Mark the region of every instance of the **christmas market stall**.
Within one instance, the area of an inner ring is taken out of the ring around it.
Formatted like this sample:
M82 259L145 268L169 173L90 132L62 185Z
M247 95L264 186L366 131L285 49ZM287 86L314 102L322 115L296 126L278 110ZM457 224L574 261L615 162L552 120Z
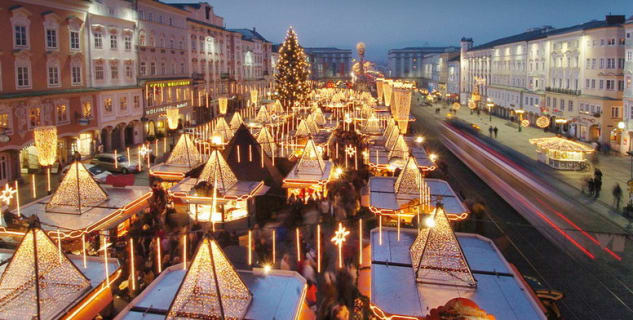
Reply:
M530 143L536 146L537 150L537 159L553 168L561 170L581 170L586 167L587 161L587 155L594 152L594 148L588 145L582 143L559 137L548 137L544 138L539 138L529 139Z
M221 223L243 220L253 213L254 207L254 197L263 194L268 190L263 181L249 181L239 180L227 163L223 155L217 150L213 150L210 157L198 178L188 177L169 189L169 193L177 211L186 212L195 220L200 222Z
M110 284L120 276L121 272L117 259L74 256L62 253L57 244L38 227L32 226L24 235L15 251L4 249L0 250L0 319L26 320L37 319L47 320L52 319L93 319L113 300Z
M293 195L301 199L306 199L310 197L317 199L327 196L327 184L330 180L333 164L330 160L325 161L314 142L311 138L307 142L297 162L283 181L283 188L288 190L287 194L289 198Z
M296 272L270 269L236 270L216 241L205 237L198 247L190 264L186 262L167 268L117 316L114 320L153 319L248 319L269 320L314 319L314 314L306 305L305 298L307 291L306 280Z
M392 173L397 169L403 167L409 155L413 156L421 170L426 171L432 171L436 169L435 156L427 154L424 145L419 137L409 137L401 134L397 125L388 125L384 137L372 141L365 155L366 162L367 162L371 171L375 174Z
M404 229L399 231L394 228L375 228L370 232L371 250L371 265L369 273L363 273L361 277L370 277L370 290L370 308L373 315L379 319L439 319L438 314L451 315L456 319L507 320L530 319L545 319L544 309L519 272L506 260L493 242L489 239L476 234L454 233L447 216L442 208L438 205L420 229Z
M14 215L26 217L36 216L45 231L54 238L78 238L93 231L106 230L116 230L117 235L120 236L126 233L130 223L129 218L149 207L148 200L152 195L151 187L145 186L115 186L98 184L82 163L75 161L70 167L57 189L52 195L34 201L21 207Z
M368 182L369 198L368 208L377 215L392 218L398 218L403 221L410 222L415 219L422 220L432 212L434 203L441 201L448 217L451 221L463 220L468 217L469 212L447 182L442 180L424 178L418 167L415 158L410 156L397 177L386 177L378 176L370 177Z
M180 181L188 175L194 170L198 168L204 164L204 157L199 151L192 137L188 134L182 134L165 162L152 166L149 171L150 177L171 183Z

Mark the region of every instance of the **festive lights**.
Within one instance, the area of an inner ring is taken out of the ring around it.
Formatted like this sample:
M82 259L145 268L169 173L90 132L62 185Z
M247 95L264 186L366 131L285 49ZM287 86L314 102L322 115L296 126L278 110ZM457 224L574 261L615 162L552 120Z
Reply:
M90 207L95 206L105 201L109 197L106 193L94 179L82 163L76 160L70 167L57 189L50 199L45 208L48 211L57 211L61 210L65 212L70 210L73 213L83 213L86 207Z
M166 109L166 114L168 127L170 130L174 130L178 128L179 113L179 109L174 107L172 107Z
M195 144L192 137L188 134L182 134L179 139L166 162L166 164L178 166L183 166L188 168L192 168L196 166L202 162L202 157Z
M47 167L52 165L56 162L57 158L57 127L53 126L47 126L43 127L38 127L34 129L34 136L35 146L37 150L38 161L41 166Z
M219 99L218 97L219 112L221 115L225 115L227 112L228 102L228 98L224 97L220 97Z
M288 31L287 35L279 50L279 59L277 63L277 71L275 74L275 84L276 96L286 110L297 105L301 105L307 101L310 91L309 79L310 71L310 65L302 47L300 45L296 34L292 27Z
M345 229L342 225L343 224L339 222L338 228L335 232L335 235L331 238L331 242L338 246L338 263L340 269L341 267L342 269L343 265L342 246L350 232Z

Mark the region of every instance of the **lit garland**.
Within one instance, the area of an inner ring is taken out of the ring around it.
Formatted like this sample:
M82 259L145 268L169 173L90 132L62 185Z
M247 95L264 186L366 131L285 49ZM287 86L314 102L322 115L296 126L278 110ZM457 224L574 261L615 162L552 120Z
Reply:
M193 140L189 134L182 134L179 139L166 162L166 164L180 166L184 166L190 168L194 167L202 162L202 157L195 144Z
M463 286L473 288L477 286L477 282L474 278L458 241L450 225L443 208L439 207L434 210L434 217L428 217L434 222L428 223L426 227L420 230L416 239L410 249L411 259L417 281L427 283L445 285Z
M229 125L226 121L224 117L220 117L216 119L216 125L214 130L213 133L214 136L219 136L223 139L221 140L226 142L230 141L233 135L233 131Z
M394 158L405 159L408 157L409 153L409 148L404 139L404 135L398 134L398 138L389 152L388 156L389 160L393 159Z
M550 124L550 119L546 116L539 116L536 121L536 125L540 128L545 128L549 126Z
M256 140L261 146L264 151L269 157L272 156L275 151L277 147L275 141L274 143L274 139L269 131L266 127L263 127L259 133Z
M301 157L295 168L298 173L307 171L310 172L317 170L321 173L323 173L325 169L325 163L318 151L314 142L311 138L306 144Z
M240 277L215 241L205 238L198 247L197 252L179 288L167 314L166 319L243 319L252 300L252 295Z
M35 146L37 150L39 164L42 166L51 166L56 162L57 158L57 128L54 126L46 126L44 127L38 127L34 129L34 134Z
M230 128L235 131L236 130L243 124L243 120L239 112L235 112L232 117L230 123Z
M39 228L34 228L27 232L18 247L0 279L0 319L51 319L70 306L90 288L90 282L64 254L59 260L56 246L50 238Z
M45 208L48 211L69 209L81 213L84 208L97 205L105 201L108 197L106 193L94 179L85 167L81 162L75 161L71 166Z
M292 27L288 31L286 38L281 46L279 50L279 59L277 65L277 71L275 74L275 89L277 93L276 95L286 110L306 102L310 93L309 77L310 73L310 65L302 47L299 44L297 36Z
M225 97L221 97L218 100L219 108L219 112L222 116L223 115L227 113L228 102L228 99Z
M259 110L254 120L256 122L261 123L263 123L261 124L270 122L271 117L265 105L262 105Z
M254 89L250 90L250 99L252 103L256 105L258 102L258 90Z
M421 174L416 161L414 157L409 156L408 160L400 173L394 185L394 191L397 193L401 193L418 194L420 189L425 189L425 182L421 178Z

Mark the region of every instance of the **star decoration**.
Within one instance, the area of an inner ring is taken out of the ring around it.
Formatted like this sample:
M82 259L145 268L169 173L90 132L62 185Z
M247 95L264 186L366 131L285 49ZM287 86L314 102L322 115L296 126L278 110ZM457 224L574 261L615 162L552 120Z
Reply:
M9 205L13 197L13 196L17 191L13 188L6 184L5 187L0 194L0 201L4 202L5 204Z
M351 157L352 156L356 153L356 152L355 148L351 145L348 145L345 149L346 154Z
M339 223L339 227L335 232L334 238L333 236L330 240L338 246L340 246L346 241L346 237L351 233L345 229L342 225L343 224Z

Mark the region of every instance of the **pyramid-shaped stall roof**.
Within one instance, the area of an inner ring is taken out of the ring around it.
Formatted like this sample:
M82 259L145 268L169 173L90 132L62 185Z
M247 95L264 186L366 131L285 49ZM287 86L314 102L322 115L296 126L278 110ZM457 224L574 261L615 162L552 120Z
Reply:
M216 121L213 133L214 135L218 135L222 137L222 142L225 143L231 139L233 135L233 131L229 125L224 117L218 117Z
M400 134L400 131L397 125L393 125L395 126L392 126L390 131L385 142L385 147L387 150L391 150L397 139Z
M477 283L473 276L462 249L451 227L444 210L441 206L436 206L433 214L434 226L424 228L420 230L416 239L411 246L410 251L411 260L416 279L418 282L430 284L456 286L475 288Z
M312 132L305 119L302 119L297 127L295 134L296 137L306 137L310 135L311 135Z
M404 139L404 135L398 134L398 136L393 145L393 146L389 152L388 157L391 161L392 158L397 158L404 159L408 158L410 151L408 146Z
M396 180L394 184L394 192L399 193L418 194L424 185L424 182L416 161L414 157L410 156L409 155L408 159Z
M234 136L225 148L223 152L225 158L229 166L235 174L239 181L262 181L273 189L280 188L283 177L277 168L272 165L272 160L266 151L266 147L258 142L243 124L236 132ZM263 132L269 132L264 128L260 132L260 137ZM238 162L238 148L240 153ZM262 156L262 147L265 153Z
M305 146L301 157L295 168L296 173L300 173L305 172L314 174L318 172L320 174L324 173L325 167L325 163L318 151L314 142L312 139L309 139Z
M276 150L277 146L273 137L269 130L264 126L259 132L256 140L261 146L268 156L271 157Z
M31 228L25 234L14 254L0 278L0 319L40 319L44 320L57 318L65 311L79 300L91 287L90 282L64 254L60 254L55 244L40 228Z
M230 123L229 123L231 130L236 130L244 123L241 115L239 112L235 112L232 117Z
M262 105L259 110L255 118L255 122L261 123L265 123L269 121L270 121L270 115L265 105Z
M198 183L204 181L210 184L214 184L217 180L217 190L223 194L237 183L238 180L234 173L229 166L224 158L218 150L214 150L211 154L200 175L197 181Z
M80 214L90 208L100 204L107 200L108 196L101 186L96 182L92 176L81 162L75 160L71 165L68 171L48 202L45 207L45 211Z
M171 153L165 163L169 165L186 167L187 168L194 168L203 161L200 153L195 145L192 137L188 134L182 134L179 139Z
M244 319L253 297L251 293L221 249L215 241L205 238L200 244L189 268L170 306L166 319Z

